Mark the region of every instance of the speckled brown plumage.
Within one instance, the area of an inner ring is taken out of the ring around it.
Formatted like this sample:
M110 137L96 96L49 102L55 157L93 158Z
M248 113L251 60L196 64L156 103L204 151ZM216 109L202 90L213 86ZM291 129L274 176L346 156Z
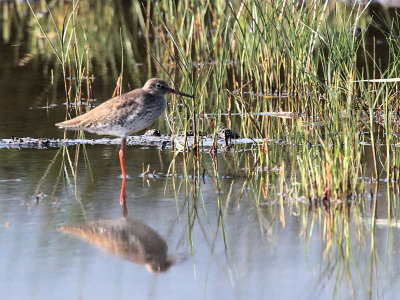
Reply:
M191 96L169 88L165 81L157 78L154 78L147 81L143 88L139 88L111 99L105 102L97 107L86 113L73 119L55 124L56 126L71 130L83 130L94 133L105 135L112 135L122 137L126 137L130 134L142 130L159 118L166 108L166 101L164 97L166 93L173 93L189 97Z
M170 88L163 79L154 78L147 81L143 88L136 89L120 96L110 99L97 107L86 113L73 119L55 124L56 126L70 130L83 130L94 133L104 135L112 135L122 137L121 142L121 148L119 152L120 161L123 181L120 196L120 204L124 207L126 198L125 184L126 180L126 166L125 162L126 144L126 139L128 135L144 129L160 117L166 107L165 94L172 93L192 98L192 96Z

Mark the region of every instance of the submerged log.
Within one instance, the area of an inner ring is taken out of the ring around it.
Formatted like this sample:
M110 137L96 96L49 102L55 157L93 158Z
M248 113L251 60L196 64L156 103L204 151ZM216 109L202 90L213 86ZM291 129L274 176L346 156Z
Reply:
M53 139L49 138L13 137L10 139L0 139L0 149L5 149L9 148L14 149L31 148L42 149L66 146L83 145L95 145L120 144L121 138L115 138L85 139ZM174 140L184 144L186 137L187 146L189 147L193 146L194 140L194 136L186 136L181 134L176 136L162 135L160 134L154 135L144 134L146 135L131 136L127 138L127 145L132 146L153 146L165 148L172 148ZM197 141L201 139L201 145L205 147L209 147L213 145L214 140L212 137L202 134L197 137ZM255 139L242 139L237 141L237 144L241 144L254 143ZM217 135L218 142L221 146L225 144L225 139Z

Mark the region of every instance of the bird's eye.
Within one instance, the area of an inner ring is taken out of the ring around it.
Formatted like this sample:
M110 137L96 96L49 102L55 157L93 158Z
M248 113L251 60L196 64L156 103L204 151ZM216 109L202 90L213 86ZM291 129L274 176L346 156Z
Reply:
M160 84L156 84L156 87L160 89L161 87L162 89L162 85Z

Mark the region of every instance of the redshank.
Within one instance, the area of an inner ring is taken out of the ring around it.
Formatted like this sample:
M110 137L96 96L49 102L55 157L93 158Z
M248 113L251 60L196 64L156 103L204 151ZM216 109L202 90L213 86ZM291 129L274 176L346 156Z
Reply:
M166 108L165 94L171 93L187 97L194 98L193 96L170 88L164 80L157 78L152 78L146 82L144 86L108 100L90 111L73 119L55 124L56 126L70 130L84 130L96 134L117 136L122 138L119 154L123 180L123 186L126 179L125 156L127 136L145 128L159 118ZM120 202L123 202L126 196L121 194Z

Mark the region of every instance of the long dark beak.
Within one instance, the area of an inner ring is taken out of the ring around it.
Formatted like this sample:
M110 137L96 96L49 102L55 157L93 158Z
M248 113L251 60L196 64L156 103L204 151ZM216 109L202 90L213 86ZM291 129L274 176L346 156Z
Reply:
M168 91L168 93L171 93L187 97L194 99L194 96L187 94L184 93L177 90L175 90L171 88L169 88Z

